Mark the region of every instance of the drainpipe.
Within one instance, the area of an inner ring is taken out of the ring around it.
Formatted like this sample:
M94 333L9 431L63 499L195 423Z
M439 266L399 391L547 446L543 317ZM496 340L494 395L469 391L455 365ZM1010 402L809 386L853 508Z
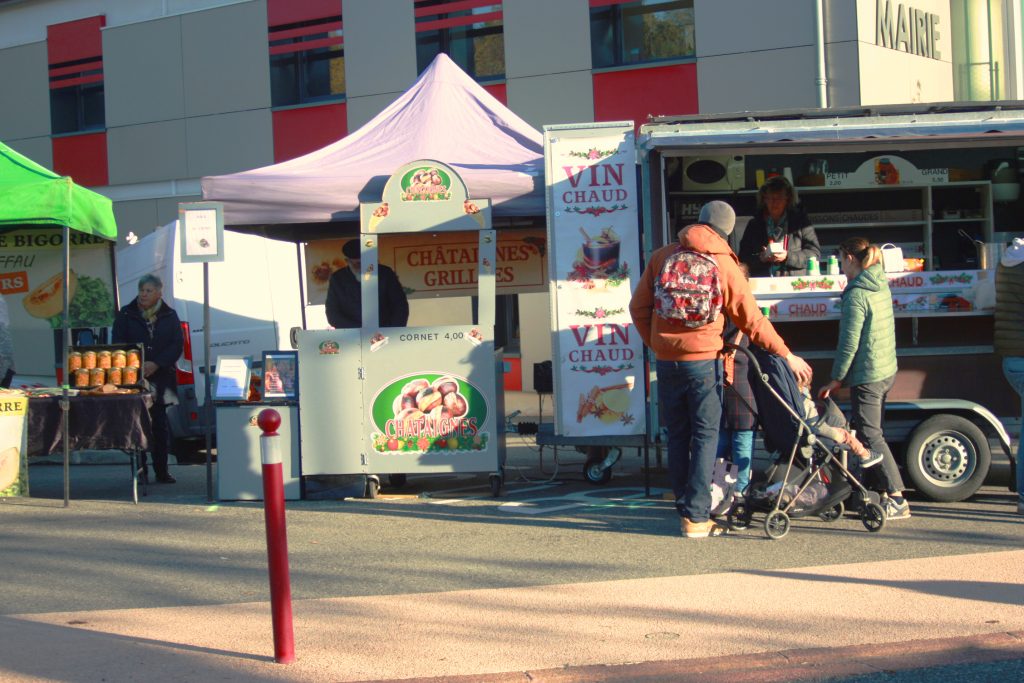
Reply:
M817 98L817 107L822 108L828 108L827 83L825 57L825 36L823 22L823 0L814 0L815 22L816 74Z

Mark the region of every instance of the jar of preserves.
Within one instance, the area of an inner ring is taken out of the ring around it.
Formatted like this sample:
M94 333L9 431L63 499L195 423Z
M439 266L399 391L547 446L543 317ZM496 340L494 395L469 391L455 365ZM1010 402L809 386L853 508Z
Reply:
M82 366L82 354L79 352L70 352L68 355L68 365L69 373L79 370Z
M96 367L99 368L108 369L111 367L112 359L111 351L107 350L102 350L97 353L97 360Z
M116 367L111 367L107 372L107 382L111 384L118 385L122 384L122 380L123 374L122 368Z
M95 387L102 386L106 381L106 370L102 368L94 368L89 370L89 385Z
M139 352L136 350L128 350L126 356L126 367L135 367L137 368L141 366L141 361Z
M74 386L77 388L87 388L89 385L89 370L80 368L74 371L73 377L74 381Z
M134 366L127 366L123 369L122 376L122 384L127 385L133 385L138 383L138 367Z
M95 351L90 350L82 352L82 368L90 370L96 368L97 356Z
M124 368L127 364L127 353L123 350L114 350L111 355L111 368Z

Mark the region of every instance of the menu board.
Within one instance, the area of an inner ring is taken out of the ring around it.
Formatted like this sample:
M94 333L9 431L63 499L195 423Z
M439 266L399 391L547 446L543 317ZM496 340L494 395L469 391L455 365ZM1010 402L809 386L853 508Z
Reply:
M646 424L642 341L633 327L628 308L633 290L641 274L634 133L631 121L611 124L591 124L576 128L558 126L545 129L545 152L547 187L549 264L555 368L556 434L564 436L628 435L644 433Z

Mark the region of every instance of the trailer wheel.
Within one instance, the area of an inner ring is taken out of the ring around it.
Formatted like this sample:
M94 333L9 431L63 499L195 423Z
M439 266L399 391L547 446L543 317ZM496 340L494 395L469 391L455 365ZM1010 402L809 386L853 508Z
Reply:
M917 491L935 501L954 502L967 499L981 487L989 471L991 455L986 435L974 423L962 417L951 415L936 415L924 421L914 429L908 442L906 453L906 467L908 475Z
M583 468L583 472L586 480L592 484L599 485L603 485L610 481L612 474L610 467L606 468L602 466L606 458L608 448L600 447L590 447L587 452L588 456Z
M379 493L380 483L378 478L374 476L367 476L365 482L364 497L368 499L376 499Z

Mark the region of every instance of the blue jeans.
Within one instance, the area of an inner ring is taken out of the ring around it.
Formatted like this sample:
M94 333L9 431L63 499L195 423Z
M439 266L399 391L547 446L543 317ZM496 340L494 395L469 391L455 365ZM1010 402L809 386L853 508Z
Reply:
M667 449L670 480L679 513L692 521L701 522L708 520L711 501L710 488L717 448L722 411L722 366L719 360L695 361L666 361L658 360L656 364L658 381L658 399L668 433Z
M738 467L737 481L735 486L735 490L742 493L746 491L749 486L755 435L755 430L736 430L722 427L720 432L717 457L724 457L728 454L731 462Z
M1024 405L1024 357L1015 356L1003 358L1003 371L1007 380L1020 397ZM1021 439L1019 439L1015 458L1016 462L1016 477L1018 504L1024 504L1024 470L1020 458L1022 452ZM1022 409L1022 428L1024 428L1024 409Z

